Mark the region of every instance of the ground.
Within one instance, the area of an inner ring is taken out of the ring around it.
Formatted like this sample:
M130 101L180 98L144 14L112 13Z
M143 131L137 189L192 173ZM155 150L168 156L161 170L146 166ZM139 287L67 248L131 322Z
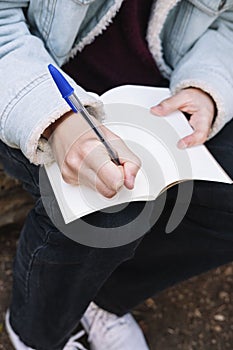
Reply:
M147 338L151 350L233 350L233 303L232 299L233 281L233 264L229 264L191 279L164 291L155 297L148 300L134 310L134 315L139 322ZM4 315L9 303L11 291L12 279L12 262L15 252L19 230L18 226L9 225L0 229L0 339L0 350L13 350L5 331L4 324Z

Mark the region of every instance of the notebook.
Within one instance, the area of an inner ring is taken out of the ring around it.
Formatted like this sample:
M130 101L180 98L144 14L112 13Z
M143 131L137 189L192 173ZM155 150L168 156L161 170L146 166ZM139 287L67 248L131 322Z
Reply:
M182 150L176 146L179 139L191 133L192 129L186 118L181 112L177 111L166 117L158 117L150 113L149 108L170 96L170 89L131 85L125 85L109 90L100 97L104 104L105 111L107 116L104 125L122 138L131 150L141 159L142 165L136 177L134 189L130 190L124 187L111 199L106 198L97 192L83 185L75 186L64 183L57 162L44 166L63 217L66 224L93 212L119 204L135 201L147 201L156 199L166 189L180 182L190 180L203 180L221 182L232 184L232 180L220 166L204 145L197 146Z

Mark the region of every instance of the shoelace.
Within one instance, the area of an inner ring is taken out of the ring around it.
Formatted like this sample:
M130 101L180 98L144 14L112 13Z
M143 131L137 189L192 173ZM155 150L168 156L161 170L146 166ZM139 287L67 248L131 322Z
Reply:
M81 343L76 340L80 339L85 333L85 331L83 330L79 332L75 335L70 338L68 342L65 346L63 350L87 350Z
M93 321L90 328L88 338L88 342L90 342L91 343L93 339L95 333L98 332L100 325L99 326L100 322L106 330L107 331L119 323L123 325L124 324L128 322L123 318L120 321L118 317L112 314L111 315L107 312L103 310L98 310L98 308L93 307L93 308L92 312L95 313L93 319Z

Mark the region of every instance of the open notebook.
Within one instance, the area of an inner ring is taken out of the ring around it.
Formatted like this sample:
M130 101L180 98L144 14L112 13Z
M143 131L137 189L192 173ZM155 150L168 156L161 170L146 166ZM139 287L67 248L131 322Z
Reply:
M177 143L179 139L191 133L192 129L188 122L182 113L178 111L166 117L156 117L149 112L149 108L170 95L169 89L127 85L112 89L101 96L105 109L107 117L104 124L123 139L133 152L139 156L142 162L142 166L136 178L134 190L128 190L124 186L115 197L108 199L86 186L73 186L64 182L56 162L46 167L46 171L65 222L68 223L90 213L104 208L131 201L153 200L167 188L179 182L194 179L231 183L233 182L203 145L183 150L177 149Z

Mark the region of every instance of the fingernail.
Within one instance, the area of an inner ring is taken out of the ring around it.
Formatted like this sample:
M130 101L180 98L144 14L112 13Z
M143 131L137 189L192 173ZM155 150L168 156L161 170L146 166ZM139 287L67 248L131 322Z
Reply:
M188 145L182 140L180 140L177 144L178 148L180 149L184 149L188 147Z
M158 105L152 106L151 109L162 110L162 107L159 103Z
M151 108L151 112L156 115L160 115L159 116L163 115L164 111L163 112L163 107L161 105L157 105L152 107Z

